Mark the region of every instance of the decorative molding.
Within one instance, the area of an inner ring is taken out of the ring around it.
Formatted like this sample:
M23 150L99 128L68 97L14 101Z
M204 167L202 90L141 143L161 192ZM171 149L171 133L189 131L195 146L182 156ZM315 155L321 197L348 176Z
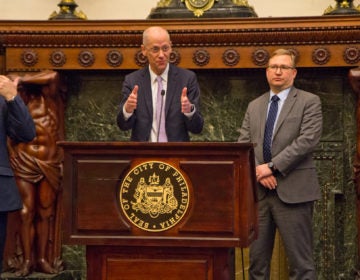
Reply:
M173 64L178 65L181 61L181 55L179 51L173 49L170 55L169 61Z
M193 61L196 65L200 66L204 66L208 64L210 60L210 54L207 50L203 49L198 49L200 50L196 50L193 55Z
M136 52L135 57L135 61L136 65L141 66L139 67L144 67L148 62L147 58L143 55L141 50L140 50Z
M324 16L322 17L292 18L240 19L213 19L197 21L187 19L159 21L154 20L150 21L143 20L137 21L52 21L26 22L0 21L0 46L5 57L5 71L26 71L57 68L66 69L81 69L86 66L95 69L134 69L147 65L147 59L142 56L140 49L143 30L150 25L160 25L169 30L174 50L170 57L171 62L182 67L211 69L216 68L250 68L265 67L269 56L275 48L292 48L297 54L298 60L298 67L306 67L323 66L334 67L354 65L359 62L360 34L360 22L358 17L352 16L342 16L332 17ZM342 60L333 54L342 53ZM29 49L36 53L29 53ZM82 52L82 57L77 56Z
M118 67L122 64L123 60L123 57L120 51L116 50L112 50L107 53L106 60L107 64L113 67Z
M238 52L234 49L228 49L223 53L222 60L223 58L223 63L228 66L234 66L238 64L240 60L240 56Z
M25 50L22 52L21 59L22 64L28 67L32 67L36 65L38 61L38 53L36 51L30 50Z
M95 61L95 56L92 51L84 50L86 51L81 51L78 56L78 61L81 66L85 67L89 67L93 65Z
M266 65L269 59L270 55L268 51L264 49L258 49L254 51L252 55L252 60L254 64L258 66L262 66Z
M343 27L339 26L321 27L316 28L312 27L296 28L292 27L276 28L261 28L245 29L240 27L233 30L217 28L210 30L176 30L170 31L171 36L174 46L201 47L216 46L246 46L297 45L339 44L360 43L360 31L359 26L351 26ZM29 48L42 47L76 47L80 46L89 48L96 47L139 47L141 43L141 30L135 32L127 31L99 31L95 30L79 31L71 31L67 30L47 32L36 31L22 32L17 31L11 32L2 32L0 28L0 35L3 39L3 45L6 47L25 47ZM188 39L192 36L192 40Z
M343 55L344 61L349 64L357 64L360 60L360 50L358 47L352 46L350 47L345 48Z
M49 62L55 67L63 67L66 62L66 56L63 51L59 50L55 50L57 51L53 51L50 55Z
M293 19L279 21L278 19L263 19L263 21L239 20L220 21L213 19L199 25L187 20L178 21L178 20L169 21L168 26L163 26L169 29L174 46L200 47L221 46L255 46L288 45L301 45L338 44L360 43L360 24L357 17L347 16L348 22L340 17L331 17L332 21L327 21L328 17L316 18L306 21L300 18L298 22ZM1 44L7 47L35 48L40 47L75 48L79 46L86 48L113 48L140 47L142 31L149 23L140 21L139 24L118 22L104 24L87 21L72 22L72 26L68 26L66 22L61 26L40 22L36 25L30 22L28 26L19 26L14 30L14 24L7 26L5 22L0 22L0 28ZM183 22L183 26L178 26L179 22ZM123 26L120 31L118 26ZM150 24L161 24L156 22ZM354 21L349 21L352 17Z
M312 54L312 59L314 63L319 65L323 65L329 62L331 56L330 51L326 48L315 48Z

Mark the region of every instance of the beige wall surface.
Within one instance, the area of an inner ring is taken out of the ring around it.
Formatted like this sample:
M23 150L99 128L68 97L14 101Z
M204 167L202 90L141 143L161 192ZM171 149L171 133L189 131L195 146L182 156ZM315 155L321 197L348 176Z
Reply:
M152 8L156 7L159 0L74 0L78 5L77 11L81 11L85 13L89 20L114 20L145 19L150 13ZM319 16L323 14L324 10L330 6L336 6L336 0L248 0L248 3L253 6L259 17L285 17L308 16ZM1 8L0 20L47 20L53 11L58 12L60 0L0 0L0 10ZM357 6L360 4L360 0L355 0L353 5Z

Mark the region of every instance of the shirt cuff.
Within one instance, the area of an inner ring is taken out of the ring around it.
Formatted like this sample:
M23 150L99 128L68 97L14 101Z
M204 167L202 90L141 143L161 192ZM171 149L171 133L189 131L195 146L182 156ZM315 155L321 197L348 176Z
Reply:
M124 105L122 111L123 109L123 115L125 120L127 120L134 114L132 113L127 113L125 109L125 107Z
M192 107L190 113L184 113L185 116L189 118L193 118L192 117L195 113L196 112L196 108L194 104L192 104Z

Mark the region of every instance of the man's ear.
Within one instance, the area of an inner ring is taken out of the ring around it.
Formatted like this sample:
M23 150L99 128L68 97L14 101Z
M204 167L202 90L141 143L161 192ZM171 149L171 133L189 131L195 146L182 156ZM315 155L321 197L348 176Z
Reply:
M141 50L143 55L146 56L146 49L144 45L142 43L141 48Z

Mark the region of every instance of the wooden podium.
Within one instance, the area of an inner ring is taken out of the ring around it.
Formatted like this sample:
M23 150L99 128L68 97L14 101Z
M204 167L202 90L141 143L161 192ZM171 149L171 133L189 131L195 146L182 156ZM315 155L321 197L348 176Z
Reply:
M234 278L233 261L229 253L233 247L247 247L257 236L257 211L253 147L251 144L202 142L180 143L89 142L59 142L65 153L63 188L64 214L63 232L65 244L76 245L86 245L87 269L87 280L105 279L110 280L160 280L198 280L205 279L222 280Z

